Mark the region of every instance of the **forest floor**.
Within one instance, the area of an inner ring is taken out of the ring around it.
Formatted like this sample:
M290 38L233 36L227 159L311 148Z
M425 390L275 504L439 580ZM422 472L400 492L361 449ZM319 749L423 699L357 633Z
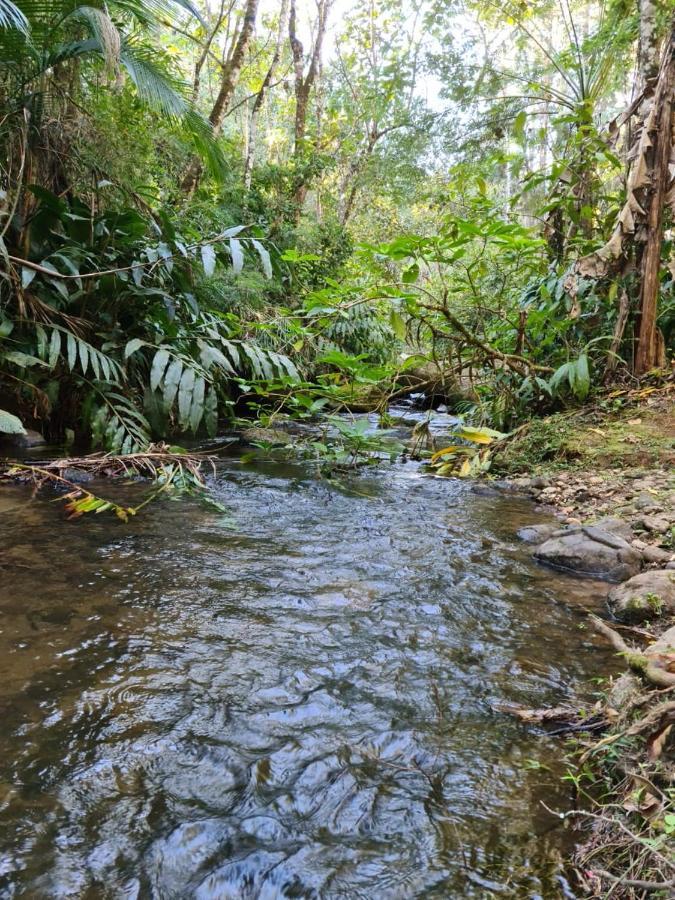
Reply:
M584 540L584 527L598 523L626 541L626 553L639 552L641 573L609 593L609 604L619 621L589 617L594 627L622 654L631 671L605 682L603 698L594 707L570 713L567 734L574 737L566 749L575 766L579 805L569 816L584 823L584 840L572 862L582 896L622 898L675 898L675 570L675 513L675 382L672 378L664 384L611 393L596 405L536 420L518 432L498 456L495 467L514 486L528 493L541 509L551 512L562 521L556 535L577 533L575 540ZM621 616L611 599L636 583L643 588L637 606L628 606L631 615ZM662 597L647 592L652 582L666 587Z

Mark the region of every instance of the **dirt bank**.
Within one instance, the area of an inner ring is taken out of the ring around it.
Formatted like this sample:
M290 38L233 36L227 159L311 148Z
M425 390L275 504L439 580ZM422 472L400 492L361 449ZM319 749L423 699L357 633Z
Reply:
M585 838L571 863L577 875L579 896L623 898L674 898L675 886L675 384L612 393L594 408L564 413L531 423L516 435L496 461L497 471L560 519L560 528L525 529L522 538L535 544L534 555L545 563L559 564L582 575L603 574L620 583L609 592L608 608L588 621L626 660L626 673L603 684L603 699L591 709L553 711L555 722L568 717L570 741L566 746L580 806L567 816L581 824Z

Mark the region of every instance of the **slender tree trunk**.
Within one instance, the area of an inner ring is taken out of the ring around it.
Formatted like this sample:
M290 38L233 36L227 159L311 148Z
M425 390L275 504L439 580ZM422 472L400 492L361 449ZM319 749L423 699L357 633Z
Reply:
M371 122L368 126L368 131L365 145L353 156L342 180L339 192L338 209L338 218L341 225L345 226L351 216L359 187L358 176L372 154L380 135L376 124Z
M212 30L208 34L199 57L195 63L192 92L192 102L195 104L198 98L201 81L201 72L209 54L211 46L220 27L225 16L225 0L221 0L221 4L217 18Z
M257 142L257 120L281 58L283 39L287 25L289 0L281 0L281 7L279 15L279 22L274 53L264 80L256 96L250 113L249 124L248 144L244 169L244 184L246 192L250 190Z
M320 69L322 50L331 0L317 0L317 17L315 34L307 74L304 73L305 66L304 49L297 32L296 0L290 0L289 31L289 40L291 47L295 79L295 98L296 104L294 126L294 158L299 161L304 155L309 99ZM308 191L307 176L299 172L294 195L294 202L296 209L296 222L299 218Z
M238 83L247 50L253 34L258 7L259 0L247 0L242 25L232 52L224 67L220 88L209 117L214 136L220 132L231 100ZM194 157L189 166L182 183L182 192L190 197L198 185L202 172L202 163L198 157Z

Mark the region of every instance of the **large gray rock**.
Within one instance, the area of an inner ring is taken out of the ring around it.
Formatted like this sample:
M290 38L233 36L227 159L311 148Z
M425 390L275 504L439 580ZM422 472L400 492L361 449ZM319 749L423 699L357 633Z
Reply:
M549 539L554 532L558 530L558 526L544 523L524 527L518 530L517 535L520 540L530 543L535 543L539 544Z
M46 443L43 435L36 431L30 428L21 434L0 434L0 443L3 448L12 449L26 449L41 446Z
M633 541L634 535L631 526L621 518L608 516L600 519L594 523L595 526L618 536L629 542Z
M633 577L624 583L612 589L608 596L608 604L612 613L617 619L627 622L638 622L659 617L659 616L675 614L675 571L662 569L644 572Z
M535 559L544 564L579 575L617 582L623 581L637 574L642 567L642 555L627 543L623 538L595 526L583 526L557 532L534 552Z

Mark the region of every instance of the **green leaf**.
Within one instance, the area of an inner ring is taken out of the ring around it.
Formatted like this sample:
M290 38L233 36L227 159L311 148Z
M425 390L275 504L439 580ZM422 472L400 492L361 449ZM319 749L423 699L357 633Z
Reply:
M83 341L79 341L78 343L80 362L82 373L86 374L89 362L89 346Z
M49 368L52 369L56 366L61 348L61 334L57 329L53 329L52 331L49 349L48 362Z
M45 361L29 354L17 351L11 351L3 354L2 359L12 363L23 368L26 367L38 365L46 367L49 366Z
M189 418L190 429L196 433L204 413L204 406L205 382L203 377L198 376L195 381L192 393L192 399Z
M164 374L170 358L169 350L160 348L154 356L150 376L150 386L153 391L158 388Z
M190 414L192 402L192 397L195 380L195 371L191 368L186 368L181 378L178 394L178 410L179 422L182 428L189 428L190 420Z
M244 266L244 258L241 241L232 237L229 242L230 253L232 260L232 266L234 274L240 274Z
M527 114L525 110L523 110L515 117L513 124L513 136L520 142L524 140L525 127L527 119Z
M416 263L414 263L405 270L402 275L402 279L403 283L407 284L411 284L416 282L419 276L419 265Z
M166 372L164 380L163 401L164 411L167 415L172 408L179 386L183 370L183 363L181 359L175 358L170 364Z
M266 278L272 279L273 275L273 272L270 254L260 241L252 239L251 243L258 253Z
M128 341L125 347L124 354L124 358L127 359L134 353L139 349L147 343L140 338L135 338Z
M22 423L18 417L0 408L0 432L7 434L26 434L26 431Z
M204 270L204 274L208 277L212 276L215 270L216 262L216 254L213 246L209 244L206 244L201 247L201 257Z
M394 332L399 339L405 340L406 336L406 325L404 320L398 311L392 309L390 313L390 323Z
M68 365L71 372L76 364L77 356L77 341L71 332L66 333L67 347Z
M579 400L583 400L587 397L590 390L590 375L588 358L586 354L581 354L575 365L575 372L576 376L574 390L575 394Z
M27 288L31 283L34 279L37 273L34 269L31 269L24 266L21 270L21 276L22 288Z
M207 392L204 408L204 422L207 433L211 438L216 436L218 424L218 407L216 389L212 385Z

